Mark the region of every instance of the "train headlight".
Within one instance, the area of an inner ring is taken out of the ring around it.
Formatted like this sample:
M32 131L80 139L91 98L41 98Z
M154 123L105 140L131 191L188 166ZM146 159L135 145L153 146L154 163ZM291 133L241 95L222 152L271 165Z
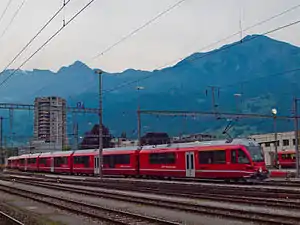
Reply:
M260 166L259 171L261 174L262 172L262 168Z

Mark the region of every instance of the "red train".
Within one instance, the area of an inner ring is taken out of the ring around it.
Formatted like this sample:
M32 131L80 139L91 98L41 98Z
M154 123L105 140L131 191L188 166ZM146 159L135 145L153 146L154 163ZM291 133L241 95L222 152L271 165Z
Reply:
M295 168L296 166L296 154L295 150L285 150L287 151L282 151L278 152L278 162L282 169L283 168Z
M267 178L269 173L266 168L263 153L261 148L257 143L252 140L246 139L236 139L229 143L225 140L195 143L187 143L170 145L148 146L144 146L140 149L133 147L114 148L110 149L104 149L103 156L103 171L104 175L119 175L139 177L186 177L211 178L228 180L251 179L263 179ZM8 168L16 168L20 170L27 171L76 174L84 174L95 175L99 174L99 164L98 149L86 150L67 151L26 155L22 155L18 157L12 157L8 159Z

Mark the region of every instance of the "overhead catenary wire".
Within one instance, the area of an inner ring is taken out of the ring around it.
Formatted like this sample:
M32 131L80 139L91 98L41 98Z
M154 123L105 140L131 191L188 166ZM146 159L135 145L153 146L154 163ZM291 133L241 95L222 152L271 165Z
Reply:
M205 53L207 54L202 54L186 61L186 62L190 62L204 58L212 55L232 48L236 46L241 45L254 40L261 37L262 36L270 34L289 27L296 25L300 23L300 20L298 20L278 27L263 33L259 35L249 37L248 39L244 39L243 42L236 42L232 44L228 45L210 52ZM114 88L108 89L109 90L104 90L104 93L108 93L136 83L150 78L153 77L153 74L151 74L141 78L122 83ZM181 63L183 64L179 64L175 67L177 68L185 65L185 63Z
M0 41L2 38L5 34L14 21L17 16L21 10L26 1L27 0L23 0L21 4L20 4L18 8L15 12L9 23L3 31L0 36Z
M23 52L28 48L31 44L42 32L56 17L66 6L71 0L68 0L59 10L55 12L55 13L43 26L33 37L18 53L10 62L4 69L0 74L1 75L8 69Z
M95 0L92 0L89 2L82 8L69 20L60 28L51 36L32 54L17 68L12 71L0 84L0 86L4 85L19 69L23 66L32 58L40 51L55 37L68 25L79 15L92 4Z
M139 32L143 29L150 25L155 21L160 18L164 15L177 7L186 1L187 0L180 0L163 11L159 13L143 24L139 27L134 30L129 32L128 34L121 38L116 42L112 44L107 47L102 51L93 57L92 60L104 55L108 52L110 51L118 45L120 44L131 37ZM44 89L42 88L37 91L38 92L40 92ZM91 82L93 82L92 80Z
M250 26L243 29L240 28L240 30L216 41L205 46L198 50L200 52L210 48L218 44L228 40L238 35L243 34L247 31L252 29L256 27L264 24L270 21L286 14L290 12L299 8L300 8L300 4L298 4L281 12L270 17L264 20L258 22ZM161 69L167 67L167 66L184 59L184 57L182 57L175 60L173 60L158 67L157 69Z
M9 0L5 8L0 17L0 22L1 24L2 20L4 17L12 1L13 0Z
M95 56L92 58L95 59L103 55L114 48L115 47L132 36L137 33L141 30L145 28L164 15L172 10L186 1L188 0L181 0L177 2L170 7L169 7L165 10L161 12L157 15L151 19L141 26L131 32L125 36L123 37L115 43L111 45Z
M252 25L242 30L242 32L245 32L256 27L268 22L279 17L283 15L299 8L300 4L293 6L283 11L268 18ZM138 83L138 82L149 78L154 75L150 75L143 78L142 78L138 80L129 81L119 85L114 88L106 90L104 90L104 93L108 93L121 88L127 86ZM213 46L229 39L241 33L241 30L238 31L217 41L205 46L198 51L200 51L204 50ZM112 45L102 52L97 55L97 57L102 56L109 51L118 44L122 42L122 39L123 39L124 42L124 38L122 38L119 41ZM145 27L146 24L151 24L148 22L152 21L153 22L155 18L159 16L161 13L160 14L152 19L142 26L140 28L136 29L138 31ZM169 63L162 65L155 69L158 70L164 68L171 63L169 61ZM179 1L181 2L178 2L174 5L171 7L173 8L183 2ZM125 36L126 37L130 38L128 37L133 36L130 34L134 34L134 31ZM184 58L180 58L180 59L174 60L173 59L172 63L179 60ZM164 11L165 13L169 11L168 9ZM288 74L291 71L287 71Z

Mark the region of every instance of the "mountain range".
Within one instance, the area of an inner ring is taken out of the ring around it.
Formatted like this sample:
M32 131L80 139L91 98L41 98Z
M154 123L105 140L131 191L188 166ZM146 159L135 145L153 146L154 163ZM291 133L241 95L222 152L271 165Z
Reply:
M276 107L279 115L291 115L293 95L300 95L300 80L298 76L300 72L300 48L284 42L260 35L250 35L239 41L208 52L194 53L175 65L161 70L147 71L128 69L119 73L104 72L103 77L103 90L104 124L109 127L113 135L118 136L124 131L130 136L136 136L137 119L136 112L139 103L142 109L155 110L185 110L212 111L212 90L210 86L216 86L214 93L218 111L271 114L271 109ZM68 106L76 106L76 102L84 102L85 107L94 108L98 107L98 77L94 69L90 68L82 62L76 61L72 65L63 67L56 72L46 70L18 71L12 79L0 88L0 101L17 103L32 104L36 96L60 96L68 100ZM220 133L229 122L225 120L218 120L214 117L190 117L158 116L142 115L142 132L159 131L165 131L172 135L178 135L182 133ZM273 121L258 119L238 119L230 134L236 136L273 131ZM32 112L21 111L15 112L13 130L16 136L32 136L33 131L32 118ZM97 123L97 115L86 115L76 115L81 134L92 128L92 124ZM294 124L290 121L278 121L278 131L292 130ZM72 133L71 126L74 116L68 114L68 133ZM1 81L7 77L11 71L7 69L2 76ZM8 119L4 125L5 133L9 132ZM1 110L2 116L7 117L9 112ZM144 86L143 90L137 91L136 86Z

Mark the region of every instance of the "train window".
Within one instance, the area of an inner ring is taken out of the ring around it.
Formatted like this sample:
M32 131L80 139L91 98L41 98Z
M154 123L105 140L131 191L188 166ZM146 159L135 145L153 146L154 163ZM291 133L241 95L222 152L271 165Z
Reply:
M130 155L128 154L123 154L121 155L107 155L103 157L104 164L113 165L120 164L127 165L125 164L130 164Z
M216 151L201 151L200 150L198 160L199 158L199 164L225 164L226 162L226 154L225 150L218 150Z
M55 157L54 160L54 166L59 167L60 165L67 164L68 160L67 162L67 157Z
M85 167L89 167L89 156L76 156L73 158L74 164L84 164Z
M176 160L175 159L175 153L151 153L149 156L149 163L152 164L174 164Z
M289 146L289 140L288 139L284 139L283 142L283 146Z
M212 164L213 156L213 152L211 151L201 151L203 152L199 152L198 158L199 160L199 164Z
M236 155L237 157L236 150L231 150L231 163L237 163L237 158Z
M115 164L130 164L130 155L128 154L125 154L121 155L114 155L113 158L115 162Z
M39 160L39 164L43 164L46 165L46 158L40 158Z
M36 162L36 158L32 158L28 159L28 164L35 164Z
M216 164L225 164L226 162L226 152L224 151L214 151L214 158L213 163Z
M250 162L247 156L244 151L240 150L238 150L238 163L243 164L249 164Z
M22 166L23 165L25 164L25 159L20 159L19 162Z
M189 158L187 154L186 156L186 168L190 168L189 163Z

